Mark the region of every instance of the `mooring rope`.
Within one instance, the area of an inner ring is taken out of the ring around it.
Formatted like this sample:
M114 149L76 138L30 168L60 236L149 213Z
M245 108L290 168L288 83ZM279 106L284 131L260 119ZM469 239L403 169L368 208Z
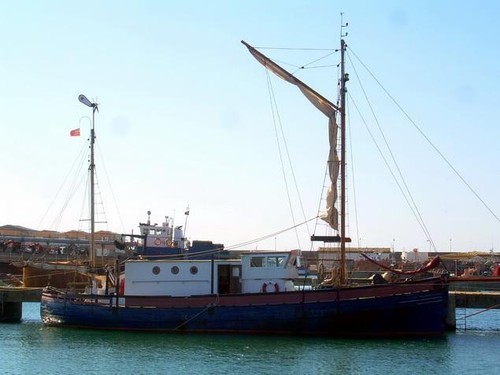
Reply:
M217 294L216 299L214 303L210 303L201 311L189 319L179 325L172 330L175 331L179 329L190 322L195 319L209 309L218 305L219 301L219 294Z

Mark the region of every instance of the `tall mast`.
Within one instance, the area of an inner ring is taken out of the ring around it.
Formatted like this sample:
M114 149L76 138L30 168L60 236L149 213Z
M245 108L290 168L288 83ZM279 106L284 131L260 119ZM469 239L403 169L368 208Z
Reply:
M95 222L94 185L95 170L94 155L95 131L95 112L98 111L98 103L93 103L86 98L85 95L82 94L78 96L79 101L87 106L92 108L93 111L92 116L92 123L90 139L90 163L89 167L90 179L90 218L91 226L90 231L89 262L91 267L95 270L96 264L95 232Z
M89 169L90 171L90 218L91 222L90 245L90 263L92 268L95 269L96 265L96 260L95 237L95 204L94 200L95 195L94 188L95 168L94 157L95 129L94 131L95 117L95 112L98 106L94 105L93 110L91 136L90 145L91 143L91 157Z
M340 173L341 189L340 194L341 198L340 217L340 280L341 284L346 284L346 253L345 249L346 239L346 219L346 165L345 161L346 149L346 122L345 97L346 91L345 84L348 79L348 74L345 73L344 54L346 46L344 39L341 39L341 59L340 98L340 131L341 135L340 166Z

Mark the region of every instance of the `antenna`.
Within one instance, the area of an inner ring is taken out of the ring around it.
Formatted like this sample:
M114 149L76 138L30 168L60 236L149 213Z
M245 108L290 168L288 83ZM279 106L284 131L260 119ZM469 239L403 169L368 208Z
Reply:
M190 209L189 205L188 205L185 212L185 216L184 233L184 237L187 238L186 234L187 230L188 218L190 213Z

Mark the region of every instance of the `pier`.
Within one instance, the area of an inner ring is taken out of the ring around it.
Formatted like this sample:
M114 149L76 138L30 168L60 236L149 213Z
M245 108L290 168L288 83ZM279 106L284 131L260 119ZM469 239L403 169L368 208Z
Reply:
M472 308L495 309L500 309L500 292L494 291L470 292L472 291L450 291L449 294L450 299L455 299L455 306L459 308Z
M42 288L9 287L0 287L0 322L4 323L9 322L20 322L22 317L22 302L40 302L41 298Z
M449 293L450 299L454 299L457 308L473 308L496 309L500 309L500 277L473 277L471 278L452 278L450 281L450 291Z
M465 327L467 315L463 314L457 317L456 309L459 308L463 309L470 308L484 309L478 313L487 312L492 309L500 309L500 277L472 277L468 278L454 278L450 279L448 306L448 315L446 321L447 330L455 330L459 327Z

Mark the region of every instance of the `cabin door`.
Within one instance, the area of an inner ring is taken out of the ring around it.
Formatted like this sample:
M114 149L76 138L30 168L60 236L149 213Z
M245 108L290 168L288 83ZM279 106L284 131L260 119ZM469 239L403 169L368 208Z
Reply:
M237 265L218 265L218 293L220 294L241 293L241 266Z

